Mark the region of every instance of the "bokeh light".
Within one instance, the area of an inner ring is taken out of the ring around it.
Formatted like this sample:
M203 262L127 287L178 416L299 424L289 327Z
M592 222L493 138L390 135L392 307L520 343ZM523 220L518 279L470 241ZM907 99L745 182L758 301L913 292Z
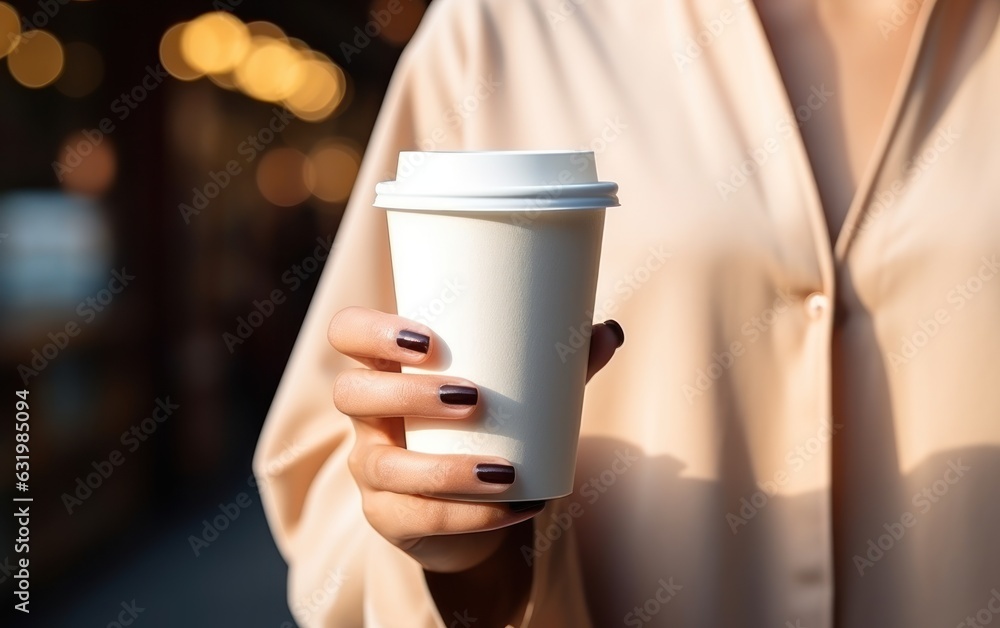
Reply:
M214 12L204 14L189 22L176 24L165 32L160 43L160 57L164 67L173 76L185 81L205 77L219 87L228 90L238 90L250 97L265 102L282 104L300 119L315 122L328 118L345 105L350 89L348 78L344 71L327 56L311 49L302 39L288 37L279 26L267 21L255 21L245 24L229 13ZM419 4L419 13L423 11L423 4Z
M62 46L56 37L47 31L39 30L32 30L23 33L16 47L10 54L8 58L8 67L14 78L21 84L30 88L39 88L50 84L58 78L63 68L64 62L64 54Z
M264 21L254 21L247 24L247 28L251 37L267 37L278 40L287 41L287 37L283 30L278 26L270 22Z
M39 333L55 320L65 321L66 314L82 299L107 282L107 272L114 255L114 242L106 214L94 199L78 195L67 195L62 190L47 189L43 190L25 190L0 193L0 223L4 232L19 235L6 240L0 248L0 292L3 296L3 323L0 327L0 340L6 346L24 340L23 334Z
M342 202L348 199L358 174L361 159L358 151L350 144L340 140L328 140L318 144L310 153L305 168L305 180L308 190L319 199L331 202Z
M306 200L310 196L310 192L305 183L304 175L306 160L304 153L292 148L277 148L266 153L261 159L256 172L256 180L258 188L266 200L275 205L289 207L296 205Z
M15 47L19 41L21 29L17 11L10 5L6 3L0 2L0 58L11 52Z
M237 18L226 12L217 11L204 14L189 22L181 34L181 50L184 60L192 67L205 73L220 73L232 70L244 57L250 42L250 36L246 26Z
M92 93L102 81L104 74L104 63L103 58L99 51L91 45L84 42L73 42L65 45L65 69L55 85L56 89L70 97L80 98Z
M426 8L424 0L412 0L402 3L397 0L373 0L370 9L373 15L389 15L390 19L381 27L380 37L387 42L396 46L403 46L412 38L422 18ZM395 9L399 12L393 13L390 7Z
M324 119L333 113L343 100L346 90L346 80L342 71L327 56L309 50L301 64L303 79L298 88L287 97L284 103L288 109L300 118L309 121L316 121Z
M235 82L235 78L232 72L225 72L227 73L209 74L206 76L211 82L220 87L227 90L236 90L238 87Z
M106 192L114 180L117 169L117 158L115 149L108 138L103 138L99 143L95 143L81 132L75 132L62 141L56 158L63 167L59 171L60 183L68 191L97 197Z
M237 84L250 96L262 101L277 102L287 97L298 89L304 78L302 68L303 56L283 41L267 37L254 37L252 42L250 51L236 69L235 75Z
M171 26L162 36L159 48L160 60L166 71L179 80L191 81L201 77L205 73L188 64L181 51L181 37L188 23L183 22Z

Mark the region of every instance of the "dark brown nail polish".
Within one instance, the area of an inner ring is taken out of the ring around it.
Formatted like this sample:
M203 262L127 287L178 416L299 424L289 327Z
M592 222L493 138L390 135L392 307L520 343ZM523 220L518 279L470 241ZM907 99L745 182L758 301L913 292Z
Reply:
M618 340L617 347L621 347L625 341L625 334L623 329L619 323L613 319L609 319L603 323L612 330L615 334Z
M536 510L540 510L545 507L546 502L543 500L541 501L533 501L511 502L509 504L511 511L517 513L521 513Z
M475 470L478 479L483 482L495 484L504 484L509 485L513 483L515 479L515 470L513 466L497 464L482 463L476 465Z
M439 388L439 396L441 401L446 404L467 406L476 405L478 401L478 391L476 388L456 385L444 385Z
M430 339L428 336L407 330L401 330L396 337L396 344L400 347L425 354L428 352Z

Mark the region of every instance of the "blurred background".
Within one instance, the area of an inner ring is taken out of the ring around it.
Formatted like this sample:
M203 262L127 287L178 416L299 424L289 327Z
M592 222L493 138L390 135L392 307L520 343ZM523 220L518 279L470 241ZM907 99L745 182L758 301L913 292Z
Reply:
M0 624L42 626L294 626L285 597L285 569L265 523L250 467L254 445L336 231L395 61L425 12L426 0L302 0L286 3L236 0L153 2L36 0L0 4L0 369L4 468L14 461L17 391L28 390L30 477L23 488L9 471L0 480L4 503L30 496L30 616L14 612L17 564L15 519L0 512L0 580L4 598Z

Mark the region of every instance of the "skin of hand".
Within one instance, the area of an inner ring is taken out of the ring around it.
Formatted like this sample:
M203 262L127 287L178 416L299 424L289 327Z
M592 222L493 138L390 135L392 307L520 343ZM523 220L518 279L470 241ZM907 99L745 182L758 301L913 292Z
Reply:
M365 367L342 371L334 382L334 404L352 420L356 436L348 466L361 492L364 514L375 531L416 560L429 572L451 574L471 570L490 558L505 541L511 526L530 520L544 508L544 502L518 513L507 503L456 502L439 497L444 494L497 495L508 489L515 476L509 461L497 457L466 455L433 455L406 450L403 417L425 417L460 421L474 414L479 393L473 382L449 375L400 373L400 364L416 365L433 360L442 342L427 326L387 313L359 307L348 307L335 314L328 329L328 340L337 351L362 363ZM619 323L609 321L593 325L587 380L606 365L625 338Z

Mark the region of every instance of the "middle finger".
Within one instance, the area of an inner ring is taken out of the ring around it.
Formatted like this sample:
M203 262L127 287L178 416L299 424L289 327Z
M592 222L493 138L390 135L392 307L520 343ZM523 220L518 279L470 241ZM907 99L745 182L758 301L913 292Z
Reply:
M405 374L374 371L367 369L349 369L340 373L334 383L334 399L337 409L353 418L408 417L458 419L467 418L472 415L478 402L478 390L472 382L455 377L429 374Z

